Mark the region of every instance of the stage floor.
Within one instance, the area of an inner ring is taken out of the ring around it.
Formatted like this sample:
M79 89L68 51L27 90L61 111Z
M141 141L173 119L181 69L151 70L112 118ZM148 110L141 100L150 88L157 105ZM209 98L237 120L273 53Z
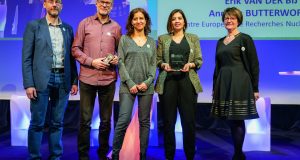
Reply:
M286 131L272 130L271 141L271 152L266 152L258 151L246 152L247 160L300 160L300 135L299 131ZM195 160L230 160L231 158L233 147L231 144L231 140L229 131L225 130L201 130L197 132L196 138L197 144L197 148ZM2 130L0 133L0 160L21 160L26 159L28 155L26 147L14 147L10 146L10 130ZM64 154L62 158L64 160L78 160L77 154L76 143L77 130L65 129L63 137L64 149ZM147 155L147 160L164 160L164 156L163 141L161 133L159 135L159 147L149 147ZM47 159L48 153L47 139L44 135L44 138L42 148L43 159ZM175 160L185 160L184 151L182 150L177 150ZM97 160L96 147L91 147L90 154L92 160Z

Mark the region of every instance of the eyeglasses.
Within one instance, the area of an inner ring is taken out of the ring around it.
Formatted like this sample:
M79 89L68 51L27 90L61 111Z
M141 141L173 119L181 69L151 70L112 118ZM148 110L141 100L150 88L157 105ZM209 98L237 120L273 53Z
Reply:
M227 21L231 20L232 21L238 19L235 17L226 17L225 16L224 21Z
M45 2L49 3L53 5L54 4L60 4L58 5L62 4L62 1L60 0L55 0L57 1L53 0L49 0Z
M99 0L97 0L98 3L103 6L105 5L106 6L111 6L112 3L110 2Z

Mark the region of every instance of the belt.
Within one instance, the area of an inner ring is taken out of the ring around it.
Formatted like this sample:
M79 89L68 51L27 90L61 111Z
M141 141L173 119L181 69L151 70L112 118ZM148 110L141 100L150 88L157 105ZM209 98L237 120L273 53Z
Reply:
M52 68L51 72L54 73L64 73L64 68Z

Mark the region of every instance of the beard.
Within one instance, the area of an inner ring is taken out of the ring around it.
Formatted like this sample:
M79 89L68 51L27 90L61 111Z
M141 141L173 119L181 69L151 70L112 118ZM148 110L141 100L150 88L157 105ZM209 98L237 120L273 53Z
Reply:
M53 9L48 11L47 10L47 14L52 17L55 18L57 18L60 12L60 10L58 9Z

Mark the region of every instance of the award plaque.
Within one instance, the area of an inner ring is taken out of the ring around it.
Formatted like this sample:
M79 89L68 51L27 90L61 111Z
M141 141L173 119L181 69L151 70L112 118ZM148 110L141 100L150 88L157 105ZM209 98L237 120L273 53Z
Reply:
M170 58L171 64L171 68L175 71L180 71L180 69L182 69L185 63L184 64L184 59L183 55L181 55L171 54Z
M103 62L107 64L111 63L110 62L114 57L114 55L110 54L108 54L105 58L104 60L103 58Z

